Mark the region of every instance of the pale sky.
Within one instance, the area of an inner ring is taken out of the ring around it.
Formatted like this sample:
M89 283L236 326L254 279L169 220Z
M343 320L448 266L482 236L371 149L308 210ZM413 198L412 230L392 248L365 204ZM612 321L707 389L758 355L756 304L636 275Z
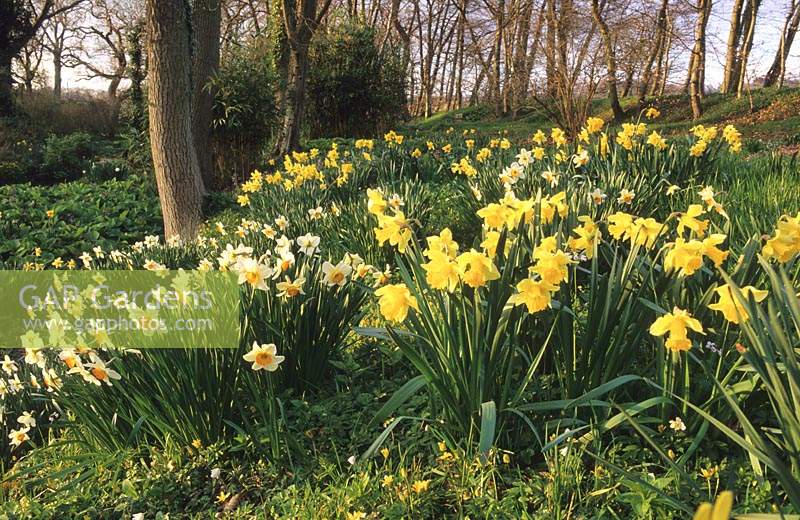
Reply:
M779 43L779 35L783 28L785 14L790 0L763 0L758 19L748 70L749 77L761 77L770 67ZM722 82L725 48L730 21L730 11L733 0L715 0L708 28L706 83L708 87L717 87ZM64 69L62 74L63 78L63 89L82 88L105 90L109 82L99 78L88 80L81 77L80 71L73 69ZM794 43L787 65L787 78L800 79L800 43L797 38ZM52 76L51 62L47 62L42 65L48 72L48 76ZM672 79L679 83L683 81L680 73L675 72ZM687 42L691 42L692 34L687 34L682 37Z

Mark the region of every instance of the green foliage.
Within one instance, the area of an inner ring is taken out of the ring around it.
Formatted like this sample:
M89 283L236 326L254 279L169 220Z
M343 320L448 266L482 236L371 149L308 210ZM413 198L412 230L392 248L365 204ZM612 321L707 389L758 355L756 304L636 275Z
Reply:
M390 45L380 50L375 30L364 26L343 25L325 32L317 34L311 50L307 94L310 104L307 114L311 137L325 136L358 137L374 135L396 124L404 116L405 96L404 72L401 67L401 58L395 47Z
M47 138L44 143L42 158L42 168L47 180L55 182L74 180L86 173L90 166L90 160L96 151L97 146L92 136L84 132L78 132L64 136L53 135Z
M758 263L759 235L771 231L779 214L797 209L793 159L767 155L741 160L716 137L698 158L687 151L694 138L670 138L664 151L643 143L628 150L614 143L615 129L609 129L609 152L598 146L599 132L582 142L588 162L575 161L575 142L548 149L513 185L514 199L497 179L516 158L520 147L477 132L389 136L381 143L336 139L313 142L321 150L295 154L277 167L253 175L240 192L215 195L207 207L214 215L196 242L159 244L153 239L122 248L121 260L94 255L93 268L141 268L147 260L172 268L235 268L237 255L269 268L264 291L243 284L242 339L236 350L101 352L122 377L111 386L88 385L64 369L64 393L15 395L13 406L31 407L43 418L57 405L63 416L14 454L25 455L6 476L0 514L23 516L126 516L138 512L208 516L228 508L230 517L343 517L361 510L374 517L619 518L663 519L690 516L699 501L712 500L720 489L736 490L736 513L797 509L796 412L797 264L788 264L785 277ZM3 251L10 262L49 262L54 252L76 247L82 236L62 226L75 221L75 206L93 213L92 218L120 228L119 207L95 207L85 200L124 201L143 184L139 178L93 186L77 182L46 189L12 185L0 193L21 201L0 209L13 215L2 233L27 239ZM434 289L426 278L421 240L448 227L463 250L490 250L500 278L480 287L467 287L460 278L453 292ZM664 266L678 238L697 239L699 232L674 229L690 203L699 205L705 235L724 233L729 257L715 269L707 257L693 274L678 276ZM568 251L561 280L546 291L551 298L536 311L514 304L531 269L543 257L542 238L554 236L554 248ZM375 241L376 219L364 193L377 187L405 217L397 229L414 231L408 253ZM709 307L721 283L771 289L765 303L746 302L753 319L737 326ZM690 332L690 352L671 352L647 327L677 305L702 322L703 334ZM405 283L416 302L402 323L385 326L370 290L385 284ZM657 220L663 232L649 244L613 236L607 216L620 211ZM241 359L254 342L275 344L285 358L276 372L255 371ZM323 262L357 264L356 252L370 265L342 286L324 282ZM514 210L486 229L475 211L502 200L501 206ZM598 239L589 246L569 245L587 217L597 224ZM297 249L295 239L307 233L322 237L313 256ZM303 276L302 293L281 296L277 285ZM713 182L716 200L705 203L697 194ZM72 258L102 240L98 235L67 255ZM35 258L32 248L49 239L55 244ZM786 219L782 239L792 242L795 226ZM622 188L636 192L631 202L616 199ZM463 157L476 169L454 174ZM554 186L540 174L547 170L559 173ZM589 196L597 187L608 195L598 203ZM476 158L481 147L491 147L490 157ZM495 230L496 245L480 244ZM61 202L51 219L43 212Z
M48 263L59 256L65 261L73 259L99 245L107 251L151 234L157 234L161 228L159 203L152 186L138 178L132 177L125 180L112 180L96 184L78 181L49 187L40 187L23 184L0 187L0 261ZM41 248L41 256L34 255L36 247ZM46 214L50 209L55 213L52 218Z
M261 153L274 132L278 117L275 98L276 80L274 69L266 57L270 51L269 40L261 36L244 46L235 48L222 61L220 69L210 82L208 88L213 88L215 95L213 110L213 145L219 173L223 177L218 180L219 186L225 188L238 181L258 166Z

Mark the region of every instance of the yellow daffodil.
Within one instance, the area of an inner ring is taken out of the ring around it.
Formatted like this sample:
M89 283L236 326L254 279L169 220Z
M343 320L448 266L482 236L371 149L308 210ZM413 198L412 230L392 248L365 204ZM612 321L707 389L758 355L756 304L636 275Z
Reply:
M734 294L732 289L727 283L714 290L719 298L717 302L709 305L710 309L723 313L725 319L732 323L737 324L748 320L749 316L748 312L744 306ZM751 286L745 286L740 289L744 301L748 301L751 296L755 302L762 302L768 295L768 291L757 289Z
M795 217L791 217L786 215L782 216L778 223L774 236L767 241L762 250L762 254L768 258L773 258L782 263L787 262L800 252L800 213Z
M412 485L412 489L414 493L419 494L424 492L429 489L430 480L416 480Z
M708 222L699 220L696 218L705 212L702 205L698 204L691 204L685 213L681 214L678 222L677 229L678 235L681 235L685 229L689 229L699 238L703 237L708 226Z
M535 313L548 308L551 300L551 295L550 290L552 286L541 280L535 280L527 278L519 282L516 286L518 292L509 298L509 302L515 306L524 304L527 308L529 313Z
M680 277L693 275L703 264L703 243L697 240L693 240L687 241L682 238L678 238L671 249L665 254L664 266L667 271L675 269L679 270L678 274Z
M404 253L409 243L413 236L413 234L406 220L404 213L400 211L395 211L394 215L378 215L378 227L374 229L375 236L381 246L388 241L390 245L397 247L400 253Z
M454 291L458 284L459 280L459 271L457 263L448 255L441 251L433 250L435 251L428 251L427 255L430 261L421 265L426 272L426 281L432 288L441 290Z
M569 258L564 252L559 250L549 251L540 246L535 252L534 256L536 261L531 271L539 276L541 280L553 290L568 278L568 267L571 262Z
M379 288L374 292L379 298L380 312L384 318L395 323L399 323L405 320L407 316L409 308L419 310L416 298L412 296L410 291L405 284L389 284Z
M444 228L439 235L427 236L426 241L428 245L428 249L423 253L426 256L430 257L430 252L441 252L454 259L458 255L459 244L453 240L451 230L448 228Z
M651 218L637 218L632 225L630 232L631 242L637 245L642 245L648 248L652 247L658 238L664 230L664 225ZM682 245L685 241L680 238L678 240ZM693 241L692 246L695 246L694 241ZM699 247L702 249L702 243Z
M588 216L579 216L578 220L583 223L572 231L576 236L572 236L568 239L567 246L572 250L576 252L581 252L585 253L587 258L593 258L595 245L600 242L602 235L596 223Z
M649 107L645 112L645 117L650 120L658 118L661 115L659 110L657 108L653 107Z
M730 252L721 250L717 246L723 243L727 237L723 234L712 234L702 241L703 249L703 255L711 259L715 266L718 267L723 263L728 256Z
M380 189L367 189L368 203L368 211L373 214L379 216L383 215L387 206L387 202L383 199L383 194Z
M603 119L596 117L589 117L586 122L585 128L589 134L596 133L603 129L604 123Z
M633 223L634 219L632 215L622 212L617 212L607 217L608 223L607 229L609 233L614 239L619 240L630 238L631 231L633 227Z
M733 499L733 493L729 491L723 491L717 498L713 506L709 503L702 503L698 508L693 516L693 520L729 520L731 511L732 511Z
M668 333L668 337L665 343L666 348L673 352L688 351L692 344L687 335L690 329L703 335L703 328L699 321L691 316L688 312L677 307L675 307L672 312L659 317L650 327L649 331L652 336L662 336Z
M503 205L495 203L491 203L485 207L478 210L477 215L481 217L484 221L485 226L490 229L497 229L501 228L505 225L508 214L508 209Z
M500 275L491 259L484 254L473 249L468 252L462 253L456 259L462 281L472 288L482 287L488 282L492 280L498 279Z

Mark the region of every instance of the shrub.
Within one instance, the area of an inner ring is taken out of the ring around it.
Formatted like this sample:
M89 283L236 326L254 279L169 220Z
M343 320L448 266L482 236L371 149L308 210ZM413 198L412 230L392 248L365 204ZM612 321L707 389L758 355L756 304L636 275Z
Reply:
M62 137L54 135L47 138L44 145L42 161L42 174L51 182L56 182L68 180L75 180L87 172L91 165L91 159L97 150L97 146L92 136L84 132L77 132Z
M227 187L239 181L258 165L260 153L273 133L277 119L275 96L275 75L271 63L265 56L269 56L269 41L261 37L249 45L235 49L223 59L220 69L209 84L216 90L213 108L213 143L216 166L219 176L218 183L220 187Z
M89 180L102 182L113 179L124 179L129 173L129 167L127 161L121 159L111 158L105 158L91 162L90 167L86 174Z
M90 91L66 91L61 99L55 98L51 92L46 90L39 90L23 94L19 97L20 105L20 123L30 127L32 131L42 135L53 133L61 135L78 132L84 132L95 135L111 136L116 132L117 128L116 110L103 94L99 95Z
M352 25L345 25L326 33L321 33L312 46L307 92L308 99L314 101L307 111L311 137L328 136L355 137L372 135L387 129L405 116L405 85L401 59L396 51L378 48L375 31L371 28Z

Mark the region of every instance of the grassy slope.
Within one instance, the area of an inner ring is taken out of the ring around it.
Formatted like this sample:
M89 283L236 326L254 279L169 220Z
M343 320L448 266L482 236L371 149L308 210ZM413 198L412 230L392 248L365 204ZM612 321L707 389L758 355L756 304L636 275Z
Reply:
M798 144L800 138L800 88L777 90L771 89L757 89L739 99L734 96L712 94L703 99L704 115L696 121L691 120L691 111L687 97L680 95L667 96L652 104L661 108L662 118L652 125L667 134L682 131L698 123L707 124L731 123L739 127L746 137L775 141L785 144ZM408 128L423 131L435 131L452 127L458 130L478 127L487 132L506 131L511 135L525 135L538 128L549 128L553 124L537 106L525 106L516 120L505 117L495 117L489 107L477 106L436 114L429 118L412 121ZM593 104L593 114L607 120L611 119L611 111L606 99L597 99ZM635 98L627 98L622 101L633 120L638 117Z

